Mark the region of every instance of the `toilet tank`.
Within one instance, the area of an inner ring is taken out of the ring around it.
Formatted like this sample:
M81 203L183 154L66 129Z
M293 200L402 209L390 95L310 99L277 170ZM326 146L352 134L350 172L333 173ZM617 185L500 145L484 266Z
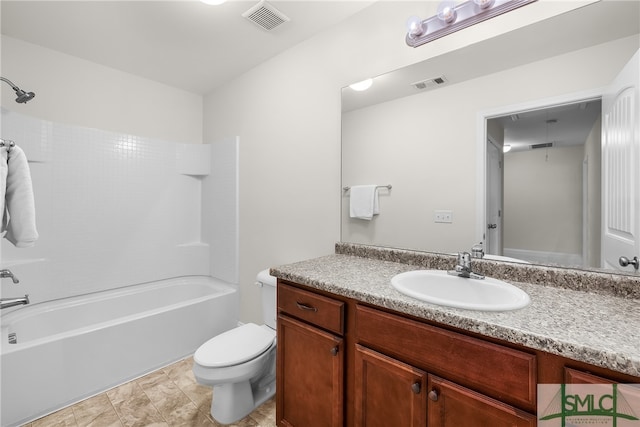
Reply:
M264 271L259 272L256 278L256 283L260 288L261 292L263 316L264 325L265 324L275 330L276 328L276 283L277 279L269 274L269 269L262 270Z

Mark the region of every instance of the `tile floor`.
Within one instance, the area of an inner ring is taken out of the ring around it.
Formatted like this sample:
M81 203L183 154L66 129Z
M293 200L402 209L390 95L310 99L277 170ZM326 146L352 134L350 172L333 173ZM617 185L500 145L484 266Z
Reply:
M144 427L190 426L216 427L223 426L213 420L209 412L212 393L212 389L197 384L191 370L192 358L187 358L135 380L112 389L25 425L25 427ZM234 427L275 427L275 398L272 398L245 418L232 425Z

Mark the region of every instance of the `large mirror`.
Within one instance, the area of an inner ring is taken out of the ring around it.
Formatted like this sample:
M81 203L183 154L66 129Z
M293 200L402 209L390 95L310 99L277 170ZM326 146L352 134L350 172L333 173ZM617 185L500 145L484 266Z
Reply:
M612 82L640 48L640 2L602 1L375 78L370 89L360 92L347 87L342 90L342 184L341 241L454 254L482 242L486 252L499 259L591 269L618 268L602 260L603 212L607 212L601 189L602 176L601 155L602 99ZM351 191L347 188L357 185L378 185L379 213L369 221L350 216ZM621 270L633 273L633 268Z

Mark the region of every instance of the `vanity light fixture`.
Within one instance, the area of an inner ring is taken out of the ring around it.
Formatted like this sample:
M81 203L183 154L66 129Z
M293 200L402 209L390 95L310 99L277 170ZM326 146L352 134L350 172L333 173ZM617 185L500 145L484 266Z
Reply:
M349 85L350 88L356 91L364 91L368 89L372 86L373 81L374 80L370 78L365 80Z
M406 44L412 47L416 47L483 21L536 1L538 0L469 0L456 6L454 0L444 0L439 4L436 16L422 20L418 17L410 17L407 22Z

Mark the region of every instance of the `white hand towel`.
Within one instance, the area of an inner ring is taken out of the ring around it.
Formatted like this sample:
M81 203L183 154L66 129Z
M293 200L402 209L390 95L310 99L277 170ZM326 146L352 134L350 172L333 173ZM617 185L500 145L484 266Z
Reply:
M5 228L5 218L6 214L5 209L5 198L7 182L8 167L7 162L7 151L4 147L0 147L0 233L4 232Z
M30 171L25 153L15 145L7 155L7 171L4 189L5 193L3 198L4 202L2 232L6 231L5 238L18 247L32 247L39 236L36 229L35 214L35 205Z
M379 214L379 205L377 187L376 185L358 185L350 187L350 217L367 220L371 220L373 216Z

